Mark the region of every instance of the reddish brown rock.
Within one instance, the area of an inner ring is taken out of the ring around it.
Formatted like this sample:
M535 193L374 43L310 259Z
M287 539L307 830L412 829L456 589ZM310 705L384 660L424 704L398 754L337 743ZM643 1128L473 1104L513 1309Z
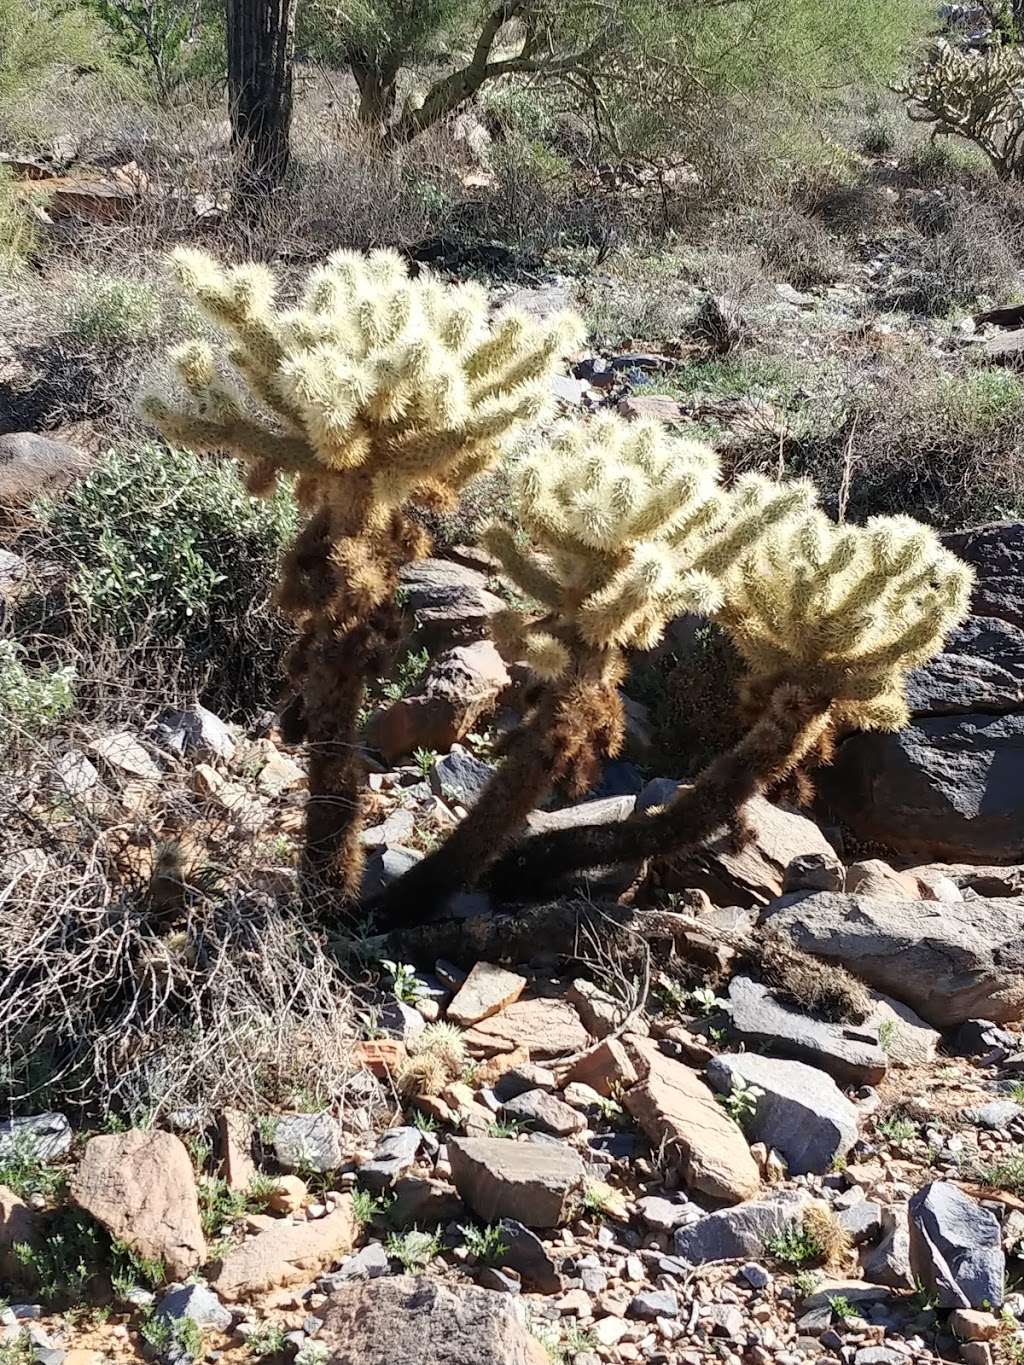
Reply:
M140 1257L163 1262L171 1279L184 1279L206 1260L207 1250L202 1230L194 1174L188 1151L178 1137L167 1132L136 1130L94 1137L87 1142L78 1168L71 1180L70 1191L73 1201L99 1221L115 1239L122 1242Z
M388 762L421 748L445 752L471 732L492 711L499 696L510 681L506 665L491 641L482 640L445 651L435 659L421 683L412 694L400 699L372 719L368 734L369 742L382 752Z
M464 1033L464 1041L472 1054L487 1057L525 1047L529 1050L531 1059L537 1061L565 1056L586 1049L591 1041L575 1009L562 1000L520 1000L498 1014L482 1021Z
M42 1246L43 1238L38 1216L23 1199L6 1187L0 1185L0 1281L32 1283L36 1277L15 1254L14 1248L21 1243L35 1248Z
M589 1086L602 1096L609 1097L618 1090L627 1089L636 1084L639 1078L626 1047L617 1039L607 1038L585 1052L573 1065L564 1078L567 1083L581 1083Z
M211 1281L212 1286L225 1300L234 1301L304 1281L352 1249L357 1230L350 1198L346 1198L323 1218L300 1223L282 1220L260 1232L226 1255Z
M524 977L487 962L478 962L472 969L447 1009L448 1019L461 1026L470 1026L498 1013L518 1000L527 984Z
M328 1348L325 1365L396 1365L401 1362L442 1365L550 1365L548 1351L528 1333L511 1296L475 1286L452 1287L426 1277L394 1276L343 1285L318 1312L325 1320L316 1340Z
M646 1078L624 1094L623 1102L657 1150L663 1143L667 1154L675 1159L687 1187L732 1204L755 1197L760 1188L760 1176L743 1133L717 1101L712 1091L694 1071L659 1052L655 1045L646 1040L636 1040L650 1067Z

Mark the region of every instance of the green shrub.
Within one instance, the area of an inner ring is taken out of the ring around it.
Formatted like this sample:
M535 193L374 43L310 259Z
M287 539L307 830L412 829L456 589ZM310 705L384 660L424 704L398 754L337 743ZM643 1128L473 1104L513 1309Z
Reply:
M41 507L43 554L65 566L69 574L61 589L41 605L50 621L35 623L41 629L61 623L79 648L126 650L125 664L139 678L168 688L176 674L188 690L204 690L213 707L244 714L274 703L287 631L269 604L280 550L292 533L296 514L289 491L283 489L269 501L254 500L241 488L232 466L147 444L133 450L110 451L94 470L60 499Z
M160 298L154 287L140 281L103 276L84 275L77 278L75 291L68 302L65 321L66 332L75 340L83 344L113 347L140 343L153 336L160 318Z
M83 8L44 0L0 0L0 106L5 106L20 93L36 88L47 73L59 67L106 68L109 62L100 27Z
M15 641L0 639L0 755L19 738L33 738L44 734L72 710L75 703L76 672L73 666L31 667L26 665L26 650Z
M0 165L0 273L15 274L22 268L35 243L36 237L34 220L29 209L17 192L11 173L6 167Z

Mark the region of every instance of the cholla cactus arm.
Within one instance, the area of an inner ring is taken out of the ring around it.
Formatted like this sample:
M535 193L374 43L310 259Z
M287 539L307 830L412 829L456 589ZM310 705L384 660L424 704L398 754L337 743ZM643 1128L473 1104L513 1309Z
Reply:
M571 424L558 432L550 446L521 463L513 481L513 498L523 537L502 524L490 528L483 538L517 588L541 606L541 614L505 613L495 624L498 641L529 665L537 680L540 699L508 743L505 761L477 803L445 843L404 876L385 896L379 917L390 926L404 923L454 890L479 878L515 837L530 811L555 783L580 796L595 784L603 757L618 753L625 729L618 687L625 673L625 648L656 646L669 619L684 610L709 614L722 605L722 573L782 518L808 505L812 495L808 486L746 481L734 495L721 488L717 458L707 446L668 435L658 423L629 424L608 413L589 422Z
M753 727L732 753L719 759L664 811L623 825L563 831L518 844L494 869L492 886L518 898L573 870L690 849L736 819L743 801L790 778L801 779L804 764L829 760L836 734L853 729L899 729L908 719L905 684L909 671L935 655L947 634L966 615L972 583L971 569L943 548L932 531L907 517L878 517L863 527L837 527L813 507L779 521L723 575L725 601L717 615L747 666L741 697Z
M241 461L250 491L269 494L280 475L297 475L294 493L310 514L284 562L278 601L302 629L289 669L304 706L293 717L310 742L306 869L317 883L352 899L359 886L361 771L355 739L366 674L383 670L399 626L393 598L402 564L427 552L427 536L405 512L415 502L450 503L467 481L492 465L526 422L544 413L558 359L580 334L581 324L568 314L542 322L515 311L489 317L486 295L477 285L448 286L426 275L412 279L403 260L393 252L337 252L310 275L297 306L281 308L272 274L260 265L224 268L200 250L180 250L172 257L180 282L223 338L220 347L196 340L173 349L171 381L144 401L144 411L170 440L204 451L224 451Z
M969 568L942 547L932 530L906 517L877 517L862 527L836 527L817 510L786 521L741 560L727 584L727 603L718 617L747 666L742 698L753 714L779 683L792 681L832 698L832 727L836 730L897 729L909 719L904 690L908 672L938 653L947 634L966 615L973 578Z

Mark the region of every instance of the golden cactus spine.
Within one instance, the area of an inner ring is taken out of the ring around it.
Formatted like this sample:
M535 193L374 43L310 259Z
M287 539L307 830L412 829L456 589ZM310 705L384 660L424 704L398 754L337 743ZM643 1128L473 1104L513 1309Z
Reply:
M362 769L357 750L357 723L367 673L382 671L398 631L394 595L401 565L427 552L429 539L406 514L410 504L451 505L464 484L492 465L523 425L545 411L551 372L580 329L572 317L557 317L543 324L511 309L489 318L485 294L475 285L447 286L426 275L412 280L402 259L393 252L336 253L310 275L297 306L280 306L272 273L254 264L225 269L203 253L184 249L173 256L181 284L225 339L219 350L202 341L188 341L171 353L176 383L144 400L144 411L171 442L238 458L251 491L265 494L281 475L294 476L295 495L309 515L284 563L278 601L300 629L288 670L302 704L290 708L294 734L309 741L310 766L306 848L307 887L345 901L357 895L361 875L360 820Z

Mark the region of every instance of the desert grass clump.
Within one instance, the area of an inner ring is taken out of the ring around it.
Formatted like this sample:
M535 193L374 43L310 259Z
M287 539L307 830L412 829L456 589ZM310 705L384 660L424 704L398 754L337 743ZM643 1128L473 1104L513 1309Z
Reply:
M505 762L471 811L443 845L404 876L386 896L384 918L407 918L421 905L478 879L507 845L538 800L556 784L578 798L595 784L603 757L619 753L625 729L619 687L626 673L626 649L655 647L668 621L685 610L707 616L723 604L722 580L735 561L775 524L810 503L812 491L802 483L779 485L748 475L729 493L720 484L717 458L706 445L666 434L656 422L630 424L611 414L563 427L550 446L521 463L512 482L518 528L498 522L484 534L484 542L534 610L502 612L491 627L508 658L525 660L536 681L531 709L505 746Z
M358 892L362 862L359 833L362 766L354 743L367 675L382 672L399 630L395 596L401 565L426 553L430 543L423 528L406 514L410 506L451 507L465 484L491 467L524 425L547 408L550 374L579 329L567 315L541 323L514 309L489 317L485 292L474 284L447 286L424 274L412 280L402 259L394 252L337 252L311 274L297 307L280 307L272 274L260 265L224 269L202 252L181 249L173 256L181 283L227 340L220 354L204 341L190 341L171 352L180 391L150 395L143 408L169 440L201 451L230 453L242 464L250 492L269 494L281 476L293 476L296 499L309 516L284 562L278 598L300 632L288 669L300 702L289 712L289 734L308 738L310 750L306 853L307 886L312 894L329 893L335 910Z
M773 993L791 1002L803 1011L827 1020L860 1024L871 1014L872 1003L865 985L844 968L821 961L795 948L776 935L767 935L753 944L750 954L752 964Z

